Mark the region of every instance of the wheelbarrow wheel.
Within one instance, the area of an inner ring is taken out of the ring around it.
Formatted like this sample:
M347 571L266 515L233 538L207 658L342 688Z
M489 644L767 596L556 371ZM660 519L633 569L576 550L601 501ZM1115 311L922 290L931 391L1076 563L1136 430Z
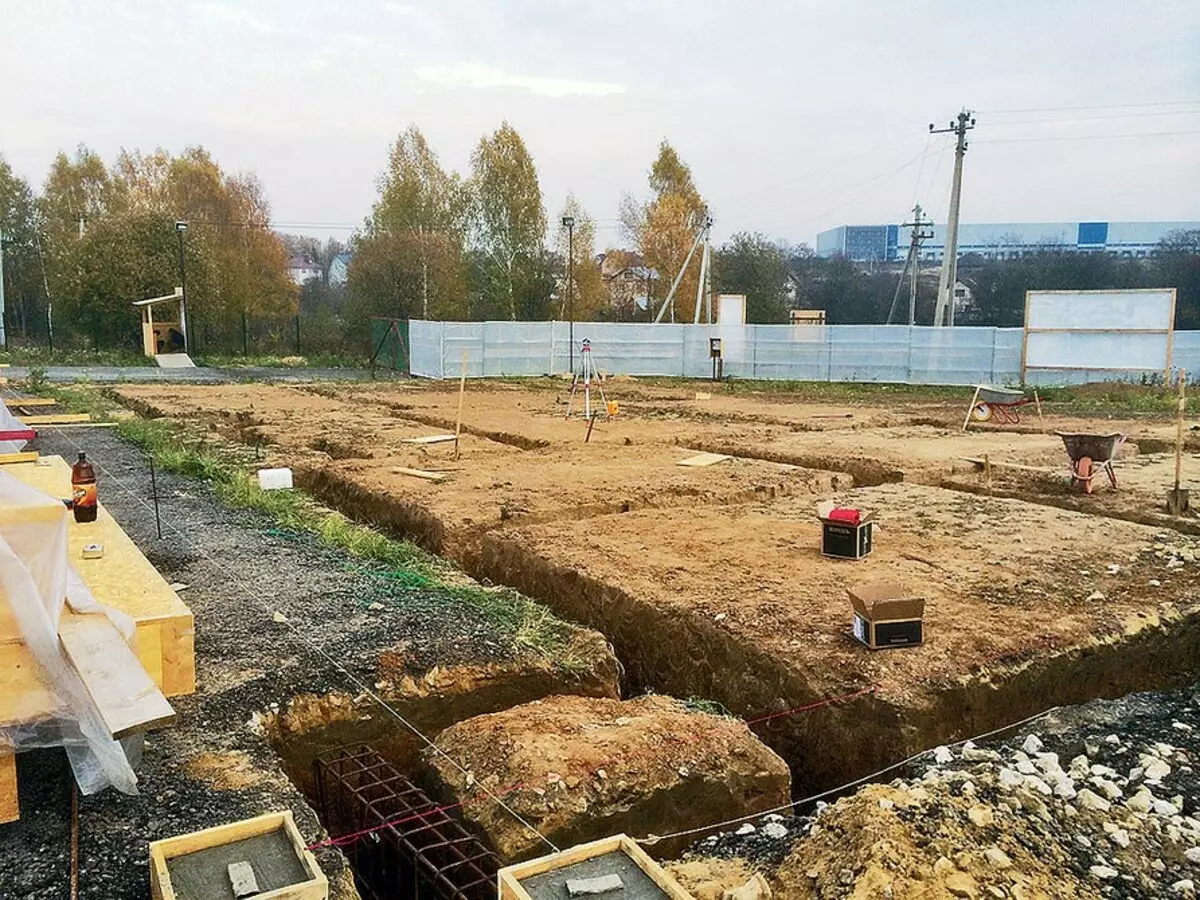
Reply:
M1076 468L1076 478L1082 482L1085 493L1090 494L1093 492L1093 463L1090 457L1084 456L1079 459Z
M977 422L985 422L991 419L993 412L991 405L986 402L979 402L972 408L971 415L972 419Z

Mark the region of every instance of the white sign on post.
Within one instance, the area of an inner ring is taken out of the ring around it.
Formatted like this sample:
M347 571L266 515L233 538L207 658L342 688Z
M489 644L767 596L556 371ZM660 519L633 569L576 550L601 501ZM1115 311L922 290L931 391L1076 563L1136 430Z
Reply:
M1146 374L1169 376L1172 348L1175 305L1175 288L1092 291L1027 291L1021 382L1059 383L1117 379Z

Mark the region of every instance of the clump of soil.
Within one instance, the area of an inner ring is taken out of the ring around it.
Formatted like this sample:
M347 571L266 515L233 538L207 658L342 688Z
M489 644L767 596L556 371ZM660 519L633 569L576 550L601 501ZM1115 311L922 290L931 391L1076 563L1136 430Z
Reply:
M788 802L790 776L786 765L738 720L697 711L674 699L650 695L629 701L558 696L462 721L437 737L436 746L467 769L466 776L443 757L430 751L426 755L447 793L463 805L462 814L486 834L501 856L512 861L547 849L539 837L487 795L496 795L560 848L621 832L632 834L666 833L728 817L761 811Z

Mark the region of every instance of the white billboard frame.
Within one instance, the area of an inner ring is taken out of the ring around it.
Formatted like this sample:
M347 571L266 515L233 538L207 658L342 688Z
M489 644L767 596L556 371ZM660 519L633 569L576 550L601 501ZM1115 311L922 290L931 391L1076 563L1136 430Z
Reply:
M1029 371L1063 372L1078 371L1139 373L1138 372L1159 372L1160 365L1150 367L1138 365L1128 366L1030 363L1029 354L1030 337L1040 335L1061 335L1068 339L1073 335L1110 335L1165 336L1165 359L1160 363L1164 382L1169 382L1174 340L1174 327L1177 289L1173 288L1135 288L1103 290L1026 290L1020 375L1022 385L1026 384ZM1135 295L1160 295L1169 295L1169 304L1162 327L1090 327L1086 324L1075 326L1031 326L1031 303L1035 297L1055 296L1090 297L1094 298Z

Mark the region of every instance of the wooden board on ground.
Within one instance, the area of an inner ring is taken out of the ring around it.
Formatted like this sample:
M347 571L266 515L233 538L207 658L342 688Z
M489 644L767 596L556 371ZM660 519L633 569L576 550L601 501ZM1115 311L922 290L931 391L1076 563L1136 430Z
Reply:
M391 472L397 474L410 476L436 482L443 481L448 477L446 473L403 467L394 467Z
M423 445L451 442L456 439L454 434L440 434L402 439L400 443Z
M30 415L20 417L20 421L27 426L65 424L78 423L90 421L90 415L85 413L52 413L48 414Z
M5 400L6 405L10 408L28 408L54 406L59 402L54 398L36 397L32 398L10 398Z
M101 503L94 523L79 523L68 517L68 559L98 602L123 612L134 619L137 627L138 655L146 671L167 698L195 692L194 620L191 612ZM56 498L71 496L70 467L61 457L47 456L39 463L21 463L4 466L3 472ZM87 561L82 558L82 548L91 542L104 545L104 557ZM105 480L102 474L99 481L100 497L104 496Z
M177 892L171 880L171 860L276 832L282 832L295 851L299 865L310 877L302 882L267 891L259 896L276 900L325 900L328 896L328 881L295 825L291 811L272 813L153 842L149 846L152 900L182 900L183 895Z
M133 733L173 724L176 713L141 665L140 661L108 619L101 614L77 614L65 609L59 621L59 639L68 660L82 680L112 737L116 740Z
M5 752L0 754L0 824L19 820L19 800L15 759L15 754Z
M663 896L672 900L692 900L691 896L631 838L623 834L575 846L559 852L503 868L498 874L499 900L535 900L521 883L539 875L564 869L582 862L612 853L622 853L644 873Z
M36 451L22 451L20 452L6 453L0 454L0 465L15 463L36 462L40 454Z
M675 465L689 467L707 467L725 461L732 459L733 457L728 455L715 453L704 452L677 462Z
M961 461L969 463L979 468L991 467L1036 473L1053 475L1062 474L1062 470L1057 470L1044 467L1038 467L993 460L985 460L981 458L959 457Z

